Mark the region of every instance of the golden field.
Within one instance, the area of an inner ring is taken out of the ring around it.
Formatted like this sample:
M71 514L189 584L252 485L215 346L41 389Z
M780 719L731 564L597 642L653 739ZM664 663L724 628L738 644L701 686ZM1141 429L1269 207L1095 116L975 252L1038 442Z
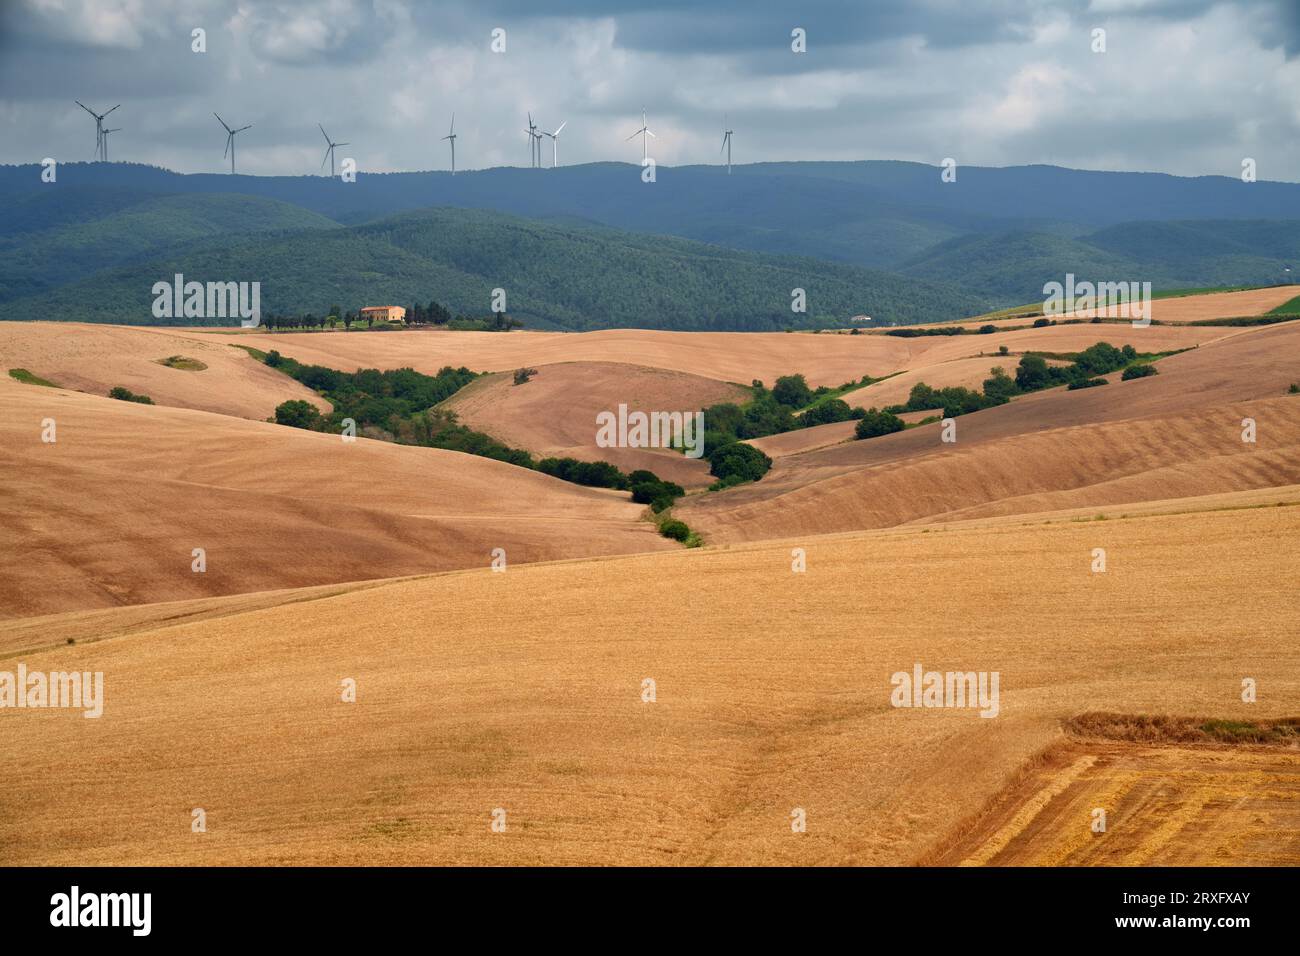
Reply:
M1236 720L1287 716L1300 695L1300 648L1295 641L1294 544L1300 521L1294 488L1270 506L1117 519L866 533L775 544L460 572L227 607L202 620L126 609L124 634L114 637L115 612L97 612L96 642L18 653L29 669L94 669L105 673L105 716L91 721L72 711L3 713L9 778L0 800L0 859L7 863L908 864L955 844L1023 766L1063 739L1062 722L1082 711L1205 713ZM919 662L932 669L1000 672L1000 714L891 707L889 675ZM1141 844L1157 820L1117 813L1107 839ZM1215 827L1257 828L1258 804L1219 806ZM1296 755L1270 784L1294 814ZM1246 840L1224 863L1296 861L1254 857ZM1240 701L1242 677L1259 681L1258 703ZM1199 773L1196 760L1173 754L1173 773ZM1205 819L1188 811L1188 832L1167 840L1193 840ZM190 832L191 809L207 811L208 833ZM807 549L807 572L791 572L792 546ZM1109 552L1105 574L1088 569L1096 546ZM807 811L807 833L790 831L795 807ZM357 682L356 703L339 699L345 677ZM506 832L489 827L496 807L506 810ZM656 701L642 702L643 679L656 681ZM0 649L14 631L2 624Z
M48 389L0 376L0 539L0 670L103 672L105 713L0 708L0 748L10 772L0 793L0 864L1295 865L1300 862L1300 749L1289 745L1108 738L1078 733L1080 715L1100 712L1246 722L1294 719L1300 711L1296 540L1300 532L1300 374L1300 323L1255 327L1071 325L950 338L742 333L264 333L0 323L0 371L19 366L65 387ZM848 421L753 440L776 461L760 482L708 493L708 464L660 450L596 448L594 414L618 407L687 411L744 397L736 384L801 372L814 386L900 373L844 396L852 405L900 402L914 383L973 386L1027 350L1065 353L1101 341L1164 352L1157 376L1080 391L1048 390L957 419L958 442L941 444L937 424L858 442ZM324 400L251 358L239 343L340 369L461 366L490 372L445 403L467 424L530 451L647 467L689 488L672 512L704 538L697 550L666 540L625 492L581 487L483 457L279 427L265 420L284 399ZM923 669L999 674L999 713L892 706L891 675ZM1266 290L1178 301L1187 317L1265 309L1283 290ZM154 396L154 407L104 398L118 383ZM203 361L204 370L170 369L156 361L176 353ZM1088 827L1097 806L1108 811L1104 835ZM509 555L504 574L488 568L494 548ZM57 421L58 442L40 441L45 418ZM509 373L522 365L539 372L519 387ZM1258 423L1256 443L1240 440L1245 417ZM208 571L191 570L194 547L206 549ZM193 809L206 812L207 833L191 832ZM1243 679L1257 681L1258 700L1242 701Z

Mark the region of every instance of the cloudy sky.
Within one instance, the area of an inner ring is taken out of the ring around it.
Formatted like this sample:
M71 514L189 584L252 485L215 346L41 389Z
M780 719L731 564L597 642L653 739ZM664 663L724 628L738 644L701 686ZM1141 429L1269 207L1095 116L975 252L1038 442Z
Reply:
M568 121L559 141L561 163L640 159L640 143L625 141L647 109L655 160L668 165L717 162L725 114L734 131L734 161L904 159L936 164L949 155L965 166L1049 163L1081 168L1238 175L1244 156L1257 160L1260 179L1300 181L1300 0L857 0L850 2L739 0L365 0L0 0L0 163L91 159L95 124L72 100L103 110L119 102L110 158L152 163L185 172L221 172L224 137L213 110L233 125L254 124L239 140L240 172L293 175L317 172L324 153L318 121L367 172L447 167L446 126L456 111L460 168L527 164L526 110L548 130ZM193 29L206 29L207 53L191 52ZM793 29L806 30L807 52L791 51ZM1093 52L1093 30L1105 29L1106 53ZM495 28L505 30L505 52L490 49Z

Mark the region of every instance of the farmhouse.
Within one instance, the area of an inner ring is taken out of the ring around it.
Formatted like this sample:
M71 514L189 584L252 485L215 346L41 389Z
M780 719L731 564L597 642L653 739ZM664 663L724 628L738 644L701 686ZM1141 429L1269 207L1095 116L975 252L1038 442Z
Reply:
M399 306L375 306L371 307L363 307L360 311L361 319L366 320L371 320L383 322L404 322L406 308Z

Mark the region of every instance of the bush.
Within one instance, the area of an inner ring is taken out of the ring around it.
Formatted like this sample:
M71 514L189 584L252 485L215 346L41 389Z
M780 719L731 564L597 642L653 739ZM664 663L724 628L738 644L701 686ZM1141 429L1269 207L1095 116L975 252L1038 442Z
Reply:
M108 394L108 397L119 400L128 401L142 404L153 405L153 400L147 395L133 393L127 388L120 386L114 386Z
M803 427L809 427L836 422L846 421L856 416L853 411L847 403L841 399L830 399L808 409L799 417L799 424Z
M992 324L987 324L979 327L979 334L991 334L997 332L997 327Z
M314 405L304 400L290 400L280 404L275 410L275 420L277 424L311 430L319 430L322 421L320 413Z
M1043 328L1051 325L1051 321L1045 317L1043 318L1039 318L1034 321L1032 325L1033 328Z
M674 519L668 519L659 525L659 531L661 535L684 543L690 536L690 529L684 522Z
M1292 383L1289 388L1288 393L1291 394L1300 394L1300 383Z
M632 500L636 503L653 505L656 501L666 498L670 504L678 497L684 495L684 489L679 485L654 478L650 480L642 480L631 485ZM657 512L663 508L655 508Z
M283 356L276 350L271 350L265 357L264 361L266 365L273 367L278 367L283 364Z
M1015 380L1017 387L1024 391L1031 391L1043 388L1052 383L1051 368L1045 359L1036 355L1023 355L1016 371Z
M861 440L901 431L906 427L904 422L897 416L887 411L881 411L874 407L867 410L864 417L858 421L855 431L855 437Z
M1072 382L1067 386L1067 390L1076 390L1102 386L1108 384L1106 380L1102 378L1089 378Z
M1145 364L1141 365L1132 365L1125 368L1120 379L1124 381L1152 376L1158 374L1156 367L1150 364Z
M526 383L533 376L538 374L536 368L518 368L514 373L514 377L513 384L517 386Z
M588 462L568 457L544 459L537 463L537 471L580 485L595 487L603 487L623 490L628 487L628 479L618 468L604 461Z
M779 403L790 408L800 408L809 403L813 396L802 373L778 378L772 392L772 396Z
M750 445L738 442L734 442L715 449L709 457L711 474L725 480L736 476L741 480L758 481L770 468L773 462L767 455Z

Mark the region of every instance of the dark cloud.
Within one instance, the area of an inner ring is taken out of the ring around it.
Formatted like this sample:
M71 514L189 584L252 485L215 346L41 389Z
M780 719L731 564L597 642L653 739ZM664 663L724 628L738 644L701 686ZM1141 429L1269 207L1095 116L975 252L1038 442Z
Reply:
M223 140L211 112L256 125L241 144L240 166L258 173L309 173L319 166L317 121L350 143L363 170L436 168L445 165L444 127L456 110L459 160L468 167L521 163L528 156L520 128L529 109L551 126L569 121L559 153L565 162L639 159L639 150L624 141L646 105L662 164L714 162L723 112L734 126L737 160L896 158L934 163L949 155L967 164L1051 163L1189 173L1220 172L1253 155L1271 178L1300 179L1300 62L1300 2L1293 0L907 0L772 2L765 0L299 0L154 0L141 4L63 0L58 7L33 0L0 0L0 163L86 153L86 118L70 101L123 102L117 156L195 172L218 169ZM1109 30L1106 56L1090 53L1089 32L1100 24ZM208 30L208 54L190 53L190 30L199 24ZM808 30L808 54L792 54L789 33L795 25ZM507 29L508 54L489 52L490 30Z

